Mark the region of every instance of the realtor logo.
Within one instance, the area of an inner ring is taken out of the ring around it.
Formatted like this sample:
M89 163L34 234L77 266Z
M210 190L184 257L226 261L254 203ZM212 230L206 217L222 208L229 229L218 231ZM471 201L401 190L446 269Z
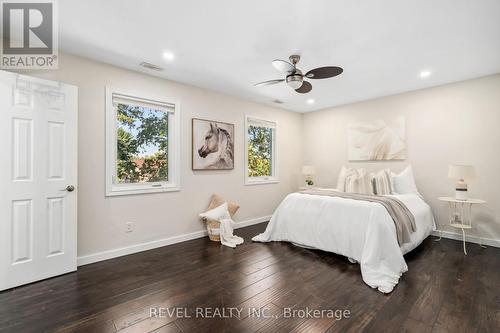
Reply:
M56 69L58 57L57 52L57 45L56 4L54 0L39 1L33 0L29 1L17 0L3 0L1 3L2 34L1 53L1 65L2 69Z

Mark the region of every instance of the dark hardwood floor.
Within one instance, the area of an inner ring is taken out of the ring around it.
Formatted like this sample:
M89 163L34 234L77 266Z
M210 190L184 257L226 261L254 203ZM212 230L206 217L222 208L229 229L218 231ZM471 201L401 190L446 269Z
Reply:
M477 244L468 244L469 256L464 256L460 242L447 240L436 242L431 238L405 257L409 267L392 294L384 295L363 283L358 265L349 264L345 257L320 251L303 249L287 243L251 243L250 238L265 229L265 223L237 230L237 234L245 237L245 243L236 249L231 249L205 239L199 239L81 267L76 272L0 293L0 331L5 332L202 332L347 332L500 332L500 248L481 249ZM325 311L323 318L308 318L303 315L287 318L284 311L307 309L348 310L351 316L337 320ZM200 318L199 309L207 311L225 308L227 316L231 308L242 309L241 318ZM179 309L177 315L149 316L152 308ZM264 316L258 317L256 311L260 308Z

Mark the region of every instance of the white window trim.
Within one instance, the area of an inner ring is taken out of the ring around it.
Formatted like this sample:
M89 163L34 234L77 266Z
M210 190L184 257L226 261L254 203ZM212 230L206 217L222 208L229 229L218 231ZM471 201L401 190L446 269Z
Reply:
M278 161L277 138L278 126L277 122L249 115L245 115L245 125L244 134L245 138L244 142L245 162L244 160L245 174L245 185L275 184L279 183L278 172ZM253 177L249 177L248 172L248 127L251 120L255 121L259 121L266 122L274 124L273 133L272 160L271 164L272 168L271 172L273 176Z
M147 94L131 93L108 86L106 89L106 186L106 196L115 196L154 193L176 191L180 191L180 175L181 171L180 164L180 123L181 121L180 102L167 102L174 106L174 112L169 118L168 164L168 170L169 180L164 182L158 182L127 184L114 184L113 180L116 175L116 158L117 152L116 137L117 133L116 114L116 110L113 105L112 98L113 94L119 94L141 99L145 99L155 101L164 101L166 98L159 98L151 96Z

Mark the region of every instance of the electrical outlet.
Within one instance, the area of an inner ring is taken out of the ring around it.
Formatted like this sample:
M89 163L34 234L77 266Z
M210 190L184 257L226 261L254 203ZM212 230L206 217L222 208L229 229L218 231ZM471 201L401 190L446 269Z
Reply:
M133 222L126 222L126 231L127 233L132 232L133 232Z

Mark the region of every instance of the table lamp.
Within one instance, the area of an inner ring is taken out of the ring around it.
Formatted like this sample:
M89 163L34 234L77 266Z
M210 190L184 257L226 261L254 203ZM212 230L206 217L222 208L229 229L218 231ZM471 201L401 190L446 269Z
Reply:
M467 200L468 196L467 191L468 190L466 181L474 179L476 175L474 167L470 165L450 165L448 174L448 178L457 180L456 187L455 198L458 200Z
M315 174L315 170L314 166L306 165L302 167L302 174L306 176L306 177L305 181L308 186L310 186L314 185L313 176Z

